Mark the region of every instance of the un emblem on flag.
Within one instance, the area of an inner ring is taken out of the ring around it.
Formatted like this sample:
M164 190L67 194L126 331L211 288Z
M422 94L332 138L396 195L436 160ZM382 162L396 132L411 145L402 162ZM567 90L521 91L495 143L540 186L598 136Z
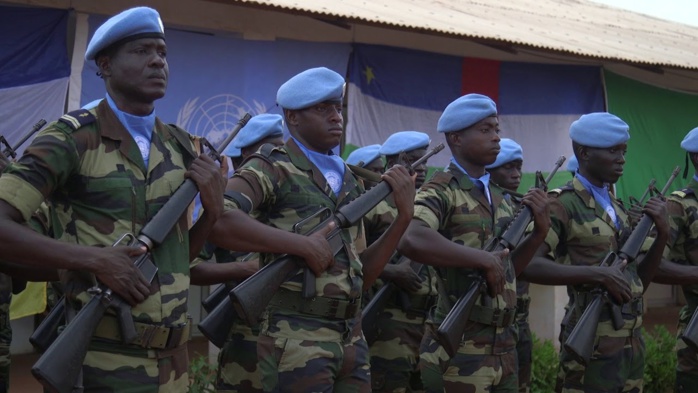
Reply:
M267 109L265 105L254 100L250 103L239 96L228 94L220 94L201 101L199 97L189 99L179 111L176 124L182 127L191 134L204 137L216 146L228 136L242 116L246 113L253 115L266 113Z

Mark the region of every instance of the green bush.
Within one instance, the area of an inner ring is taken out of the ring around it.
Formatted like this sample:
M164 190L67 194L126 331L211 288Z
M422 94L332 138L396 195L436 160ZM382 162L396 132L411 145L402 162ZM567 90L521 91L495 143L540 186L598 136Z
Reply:
M554 391L559 362L558 353L551 340L547 340L542 341L532 334L532 344L533 342L532 358L531 393L549 393Z
M673 391L675 383L676 355L674 349L676 338L662 325L657 325L651 334L643 329L643 334L646 346L644 380L644 393L667 393Z
M188 373L189 375L189 393L216 393L215 385L217 366L208 362L208 357L203 355L195 358L190 362Z
M643 330L646 348L645 356L644 393L667 393L673 391L675 383L676 355L674 349L676 339L664 326L658 325L651 333ZM532 338L533 344L533 355L531 393L549 393L554 391L559 362L558 353L551 340L540 341L534 334Z

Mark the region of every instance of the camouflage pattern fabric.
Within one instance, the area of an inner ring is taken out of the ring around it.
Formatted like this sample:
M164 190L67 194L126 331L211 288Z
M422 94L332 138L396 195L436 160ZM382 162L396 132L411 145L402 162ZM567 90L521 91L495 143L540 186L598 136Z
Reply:
M150 220L182 182L187 166L195 157L192 137L176 127L169 127L156 119L151 145L149 168L145 167L137 145L104 101L94 109L67 114L41 131L17 163L11 165L0 179L0 198L12 205L28 220L44 199L50 197L56 220L52 225L56 232L55 237L61 241L92 246L110 246L124 233L137 233ZM188 219L183 215L172 232L151 255L159 270L151 286L151 296L131 310L135 321L169 327L186 323L189 280L188 235ZM126 384L132 374L139 384L152 382L159 383L170 379L186 381L186 360L182 361L171 351L152 351L138 347L124 346L117 341L93 339L91 347L85 362L85 381L98 381L90 376L101 370L111 370L116 365L122 366L117 374L111 373L109 381L119 380ZM90 299L85 289L91 286L94 279L79 272L67 272L66 279L66 294L80 304ZM139 380L144 370L157 373L158 365L165 376ZM120 391L130 391L115 381Z
M421 270L422 286L417 292L409 293L401 290L402 296L395 294L378 318L377 324L379 331L377 338L369 348L373 392L412 392L421 390L421 378L418 370L420 345L424 332L425 318L437 294L434 268L425 265ZM395 219L398 211L390 197L377 205L373 213L364 221L369 245L383 233ZM373 287L375 293L384 283L379 279ZM403 295L409 304L400 304ZM399 258L395 257L390 263L395 263Z
M370 387L366 342L362 335L358 318L343 319L302 313L286 308L271 305L264 311L258 345L258 354L264 391L343 391L345 384L350 391L368 391ZM247 195L256 207L258 221L291 232L294 224L326 207L332 211L359 196L363 188L346 167L341 192L336 196L326 181L321 171L308 160L293 139L289 139L284 146L271 150L267 156L258 154L251 156L235 175L247 181L253 187L253 195ZM346 301L359 301L363 285L361 261L357 255L366 248L363 226L360 221L356 226L340 231L345 246L335 257L335 264L316 279L317 297L331 298ZM297 275L281 286L290 292L283 296L294 295L297 299L302 286L302 269ZM260 267L276 259L276 255L260 254ZM319 218L314 222L310 222L307 227L311 228L320 222Z
M620 224L619 230L609 215L584 187L576 177L567 187L551 190L550 212L552 224L545 241L551 251L548 257L561 264L579 266L598 266L610 251L617 251L631 231L627 213L619 202L611 196L612 203ZM642 323L641 303L637 302L637 309L633 312L622 312L625 323L621 330L615 331L608 313L602 314L598 325L594 351L587 367L577 362L562 349L560 353L560 364L562 377L561 392L591 391L596 392L641 392L644 366L644 344L638 331ZM568 322L561 336L561 342L565 341L574 327L591 297L590 293L595 287L587 284L568 288L572 304L565 318ZM634 299L642 299L643 285L637 273L637 262L626 266L625 273ZM653 240L648 238L643 245L641 251L647 251Z
M239 321L235 321L232 326L230 336L219 353L218 360L218 368L216 382L216 391L220 393L227 392L252 393L262 392L261 373L258 366L257 349L259 330L258 326L252 328Z
M698 200L694 191L698 189L698 182L693 178L684 189L672 193L668 198L667 205L671 234L665 258L676 263L685 264L692 264L689 257L689 253L695 253L698 246ZM698 285L686 285L682 287L687 303L680 311L676 347L677 355L676 392L688 392L698 387L698 354L690 348L679 338L696 309L698 305Z
M472 321L468 324L456 356L449 360L445 352L435 340L434 326L438 326L449 311L446 299L440 299L430 322L433 326L427 329L420 350L420 366L424 388L428 391L468 391L517 392L516 344L516 325L499 327ZM419 191L416 196L414 217L452 241L465 246L482 249L490 238L500 234L511 220L514 211L510 203L505 200L502 189L490 184L492 208L483 192L464 174L453 163L443 172L437 172ZM511 259L504 260L506 281L504 292L495 298L482 297L475 304L481 307L492 307L502 312L513 311L516 306L516 280ZM465 292L477 271L472 269L456 268L438 269L445 281L445 288L452 304Z
M9 311L12 293L12 280L10 276L0 273L0 392L6 392L9 390L10 374L10 366L11 362L10 355L10 348L12 337L12 329L10 324Z
M518 363L518 375L519 393L530 393L532 353L532 339L530 327L528 320L529 314L529 307L531 299L529 292L530 282L517 278L516 286L517 296L517 312L516 316L517 332L517 343L516 347ZM508 192L505 196L512 204L517 212L521 207L522 195L512 192Z

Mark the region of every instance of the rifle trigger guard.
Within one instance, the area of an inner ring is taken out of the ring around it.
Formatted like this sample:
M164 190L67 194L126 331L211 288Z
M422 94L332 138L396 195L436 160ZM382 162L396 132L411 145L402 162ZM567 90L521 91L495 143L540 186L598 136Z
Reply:
M114 247L120 244L125 240L128 239L128 243L126 244L132 244L132 242L136 240L136 238L133 234L129 233L126 233L123 235L115 241L112 245L112 247Z

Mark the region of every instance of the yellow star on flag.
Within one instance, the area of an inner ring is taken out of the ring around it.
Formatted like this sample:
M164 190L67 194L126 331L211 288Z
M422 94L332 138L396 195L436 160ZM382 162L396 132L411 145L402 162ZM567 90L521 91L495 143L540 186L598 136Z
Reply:
M364 71L363 72L363 73L366 77L367 84L371 85L370 84L375 77L372 67L366 66Z

